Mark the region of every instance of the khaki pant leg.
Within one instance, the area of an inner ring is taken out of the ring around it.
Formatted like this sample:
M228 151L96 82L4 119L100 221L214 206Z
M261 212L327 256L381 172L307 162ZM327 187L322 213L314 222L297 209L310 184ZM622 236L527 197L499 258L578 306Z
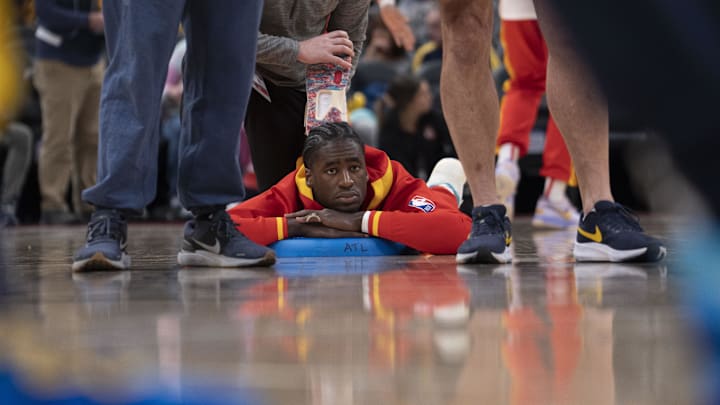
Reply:
M43 125L43 132L39 158L38 176L42 200L41 207L43 211L67 211L67 206L65 198L72 168L72 151L71 144L72 134L75 129L74 125L80 104L78 99L82 91L82 81L79 76L77 68L56 61L46 60L36 60L34 69L35 75L35 84L40 96Z
M87 69L88 80L85 87L84 97L76 123L76 129L73 140L73 148L74 152L72 181L73 193L73 203L76 213L88 213L92 211L92 206L83 202L80 196L83 190L96 184L97 172L98 138L98 129L100 97L106 62L102 61Z

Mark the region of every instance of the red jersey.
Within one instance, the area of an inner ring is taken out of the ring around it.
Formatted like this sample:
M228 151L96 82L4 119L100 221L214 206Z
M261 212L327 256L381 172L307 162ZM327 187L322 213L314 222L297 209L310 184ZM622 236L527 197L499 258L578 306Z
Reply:
M459 245L464 241L470 231L471 219L457 208L456 196L443 187L429 188L423 180L413 177L398 162L390 160L386 153L366 145L365 154L368 177L367 194L361 210L370 211L367 234L403 244L419 251L434 254L455 254ZM239 230L256 243L266 245L287 238L287 220L283 215L305 209L320 210L324 208L313 197L312 191L305 183L305 167L300 160L300 167L285 177L273 187L255 197L237 205L228 211Z

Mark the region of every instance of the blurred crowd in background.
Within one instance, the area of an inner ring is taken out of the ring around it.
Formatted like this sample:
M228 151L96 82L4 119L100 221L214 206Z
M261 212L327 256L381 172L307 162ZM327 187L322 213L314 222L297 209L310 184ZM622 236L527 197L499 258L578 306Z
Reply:
M21 55L23 83L20 109L0 113L0 171L2 177L0 225L33 224L73 224L86 222L92 209L80 200L80 192L95 182L99 97L106 61L103 45L103 24L100 0L79 0L72 3L89 13L89 20L79 21L68 13L58 13L48 0L15 0L13 47ZM399 0L397 6L407 19L416 39L414 49L410 51L396 44L380 16L377 4L371 7L364 49L348 92L349 121L368 144L383 149L391 158L399 161L415 176L426 179L435 163L441 158L456 156L442 112L439 91L442 62L442 41L439 10L436 0ZM163 98L163 114L159 130L163 141L157 161L159 171L157 196L144 215L144 219L158 221L182 220L189 216L177 199L177 156L180 128L180 106L182 98L182 65L185 43L180 29L176 48L170 60ZM520 159L521 181L518 187L515 212L531 213L544 184L540 169L545 130L548 117L546 104L542 100L526 156ZM614 190L619 200L636 209L647 210L649 205L632 188L624 163L611 157ZM503 84L508 78L499 31L500 21L497 17L493 53L489 62L495 75L498 93L503 96ZM611 147L627 140L643 142L645 135L623 121L623 116L613 115L611 122ZM59 56L53 44L58 38L43 26L43 21L52 21L53 26L61 25L72 32L73 51ZM258 191L246 138L243 130L240 157L249 198ZM569 189L570 200L577 204L577 193ZM472 203L466 191L465 209L469 211Z

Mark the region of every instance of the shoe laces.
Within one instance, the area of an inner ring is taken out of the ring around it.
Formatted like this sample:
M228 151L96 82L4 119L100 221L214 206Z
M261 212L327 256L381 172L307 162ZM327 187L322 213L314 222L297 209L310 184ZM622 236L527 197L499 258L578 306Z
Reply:
M625 231L638 232L643 232L642 228L639 224L639 218L629 209L621 204L615 203L612 207L605 210L606 214L605 217L606 219L605 228L613 232L621 232Z
M243 236L241 232L238 231L234 223L228 214L224 211L220 211L212 214L208 219L211 221L211 231L215 233L216 237L222 238L222 240L227 241L235 237Z
M122 242L125 237L125 231L123 222L119 219L110 215L101 215L95 217L88 225L88 234L87 241L91 242L97 239L106 239L108 238Z
M472 228L472 236L477 236L487 234L504 233L504 219L496 210L489 210L484 212L484 216L477 216L473 219Z

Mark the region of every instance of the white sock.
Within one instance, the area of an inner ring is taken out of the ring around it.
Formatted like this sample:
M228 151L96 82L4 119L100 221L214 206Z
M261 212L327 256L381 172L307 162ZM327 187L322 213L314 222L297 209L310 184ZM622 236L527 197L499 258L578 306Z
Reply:
M498 161L505 161L509 160L516 161L519 159L519 147L511 143L505 143L500 146L498 153Z
M563 201L566 197L565 193L567 185L567 183L560 180L554 179L547 177L545 182L544 195L549 201L554 202L559 202Z
M459 160L455 158L443 158L437 162L427 182L427 187L441 187L445 188L455 196L458 202L459 207L462 203L463 188L466 181L465 173Z

